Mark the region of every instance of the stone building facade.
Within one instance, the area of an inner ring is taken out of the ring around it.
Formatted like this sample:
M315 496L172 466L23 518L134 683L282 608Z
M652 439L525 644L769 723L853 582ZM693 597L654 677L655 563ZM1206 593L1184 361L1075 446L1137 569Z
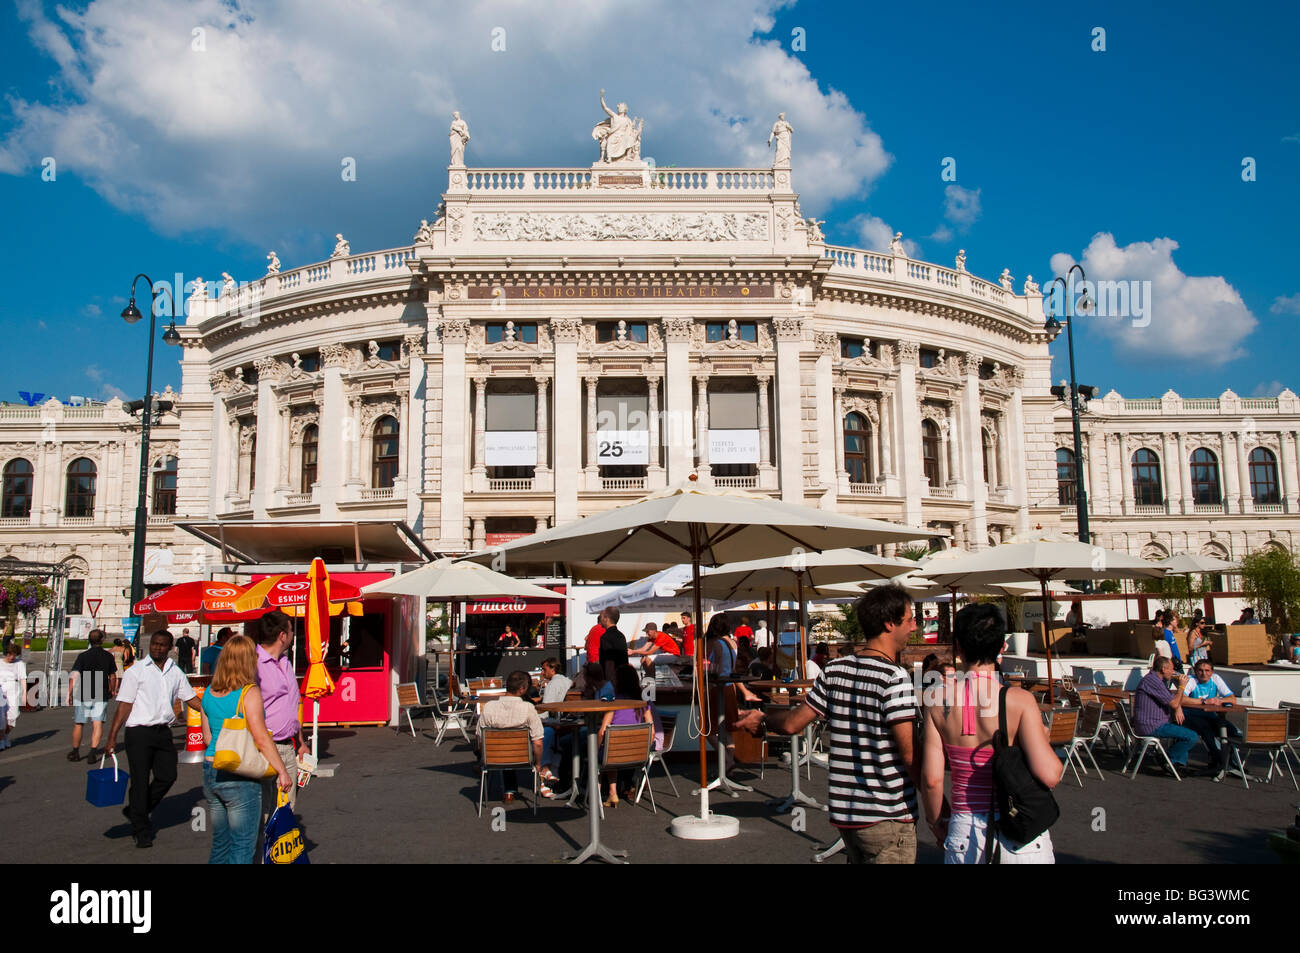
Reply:
M1072 525L1067 499L1058 498L1058 451L1070 428L1050 390L1050 362L1041 295L1030 277L1017 294L1007 271L994 283L966 271L964 252L952 268L908 258L897 235L887 254L830 245L800 210L787 140L769 169L658 169L639 159L639 128L618 131L621 156L581 168L492 169L450 166L443 203L406 246L354 255L342 235L330 260L283 272L273 252L267 274L253 282L188 285L180 354L182 387L152 433L150 549L169 553L175 580L199 576L212 554L172 524L182 520L405 521L437 552L464 552L603 510L688 478L853 514L947 528L957 546L980 549L1035 526ZM1086 458L1099 539L1120 549L1148 550L1152 532L1173 547L1229 533L1229 554L1283 528L1296 511L1296 398L1278 398L1276 428L1262 426L1273 411L1234 399L1156 401L1145 411L1113 394L1091 408ZM0 407L0 467L5 474L0 557L72 561L108 617L125 613L138 461L139 423L114 402L82 406ZM1242 502L1240 471L1226 467L1224 513L1187 509L1177 494L1156 514L1125 495L1122 458L1156 431L1167 448L1211 432L1230 460L1249 412L1286 462L1279 512ZM93 503L85 506L85 463L90 461Z

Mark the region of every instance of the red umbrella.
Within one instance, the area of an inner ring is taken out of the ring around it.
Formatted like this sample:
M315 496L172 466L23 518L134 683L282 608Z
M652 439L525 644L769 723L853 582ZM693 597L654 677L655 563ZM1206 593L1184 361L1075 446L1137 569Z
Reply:
M233 600L233 607L237 612L263 608L279 608L308 605L312 581L308 575L296 574L295 575L271 576L249 586ZM361 596L360 590L352 584L340 581L330 580L328 601L337 603L359 600Z
M244 587L228 582L202 580L181 583L160 591L135 604L133 610L136 615L145 615L155 612L166 614L208 612L234 612L234 599L244 592Z

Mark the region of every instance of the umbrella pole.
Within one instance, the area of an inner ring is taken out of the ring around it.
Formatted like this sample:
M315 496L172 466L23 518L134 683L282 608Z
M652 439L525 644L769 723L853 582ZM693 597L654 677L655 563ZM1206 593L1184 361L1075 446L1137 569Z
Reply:
M949 616L949 644L955 645L955 623L957 590L957 586L949 586L950 593Z
M1054 695L1052 677L1051 639L1049 623L1049 598L1047 588L1047 580L1041 577L1040 581L1043 610L1044 644L1047 663L1048 697L1049 704L1054 704Z
M798 611L799 637L799 675L801 679L807 679L807 646L805 605L803 591L803 572L796 572Z
M705 821L709 816L707 762L707 745L706 740L710 727L708 714L707 688L703 663L704 628L701 610L700 573L701 552L698 543L696 528L691 526L691 544L693 604L696 633L693 645L695 672L695 683L700 713L698 746L701 804L700 818ZM717 743L722 744L720 736Z
M319 722L320 702L317 698L313 700L313 726L311 750L312 757L314 761L318 761L318 744Z

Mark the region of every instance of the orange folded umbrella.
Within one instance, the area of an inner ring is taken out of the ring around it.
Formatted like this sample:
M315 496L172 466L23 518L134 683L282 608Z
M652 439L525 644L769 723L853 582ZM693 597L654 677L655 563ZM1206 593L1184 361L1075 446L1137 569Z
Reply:
M303 683L302 694L308 698L317 699L333 694L334 684L324 664L324 655L329 636L329 610L335 584L330 580L323 561L318 558L313 560L308 576L309 586L306 608L306 644L308 652L308 667ZM355 587L338 584L354 590Z

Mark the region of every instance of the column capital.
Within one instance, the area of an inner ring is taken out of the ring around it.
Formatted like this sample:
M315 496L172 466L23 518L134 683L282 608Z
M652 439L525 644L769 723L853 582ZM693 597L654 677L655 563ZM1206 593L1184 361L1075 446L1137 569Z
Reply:
M776 337L778 342L796 342L802 340L804 324L803 317L785 315L772 318Z
M334 367L346 368L350 363L350 348L343 344L337 343L321 345L320 352L321 366L325 368Z
M556 343L565 342L576 343L579 339L582 326L582 319L571 317L550 318L552 337Z
M404 356L408 359L422 357L425 352L424 344L425 340L425 333L417 331L415 332L409 332L403 336L402 348Z
M488 377L476 375L472 379L477 389L484 390L488 381Z
M545 393L550 383L550 376L539 374L532 377L538 389L539 393Z
M665 339L669 342L691 342L695 322L693 317L674 316L662 318L662 325Z
M463 344L467 342L471 322L466 318L443 318L440 324L440 332L443 343L458 343Z
M916 366L919 360L919 344L914 341L906 341L900 340L895 347L899 365L906 364Z
M983 363L983 356L977 352L970 351L964 353L961 357L961 361L964 373L968 375L978 375L980 368Z
M838 354L839 346L839 338L837 334L833 332L817 331L814 336L814 342L816 350L821 353L834 357Z

